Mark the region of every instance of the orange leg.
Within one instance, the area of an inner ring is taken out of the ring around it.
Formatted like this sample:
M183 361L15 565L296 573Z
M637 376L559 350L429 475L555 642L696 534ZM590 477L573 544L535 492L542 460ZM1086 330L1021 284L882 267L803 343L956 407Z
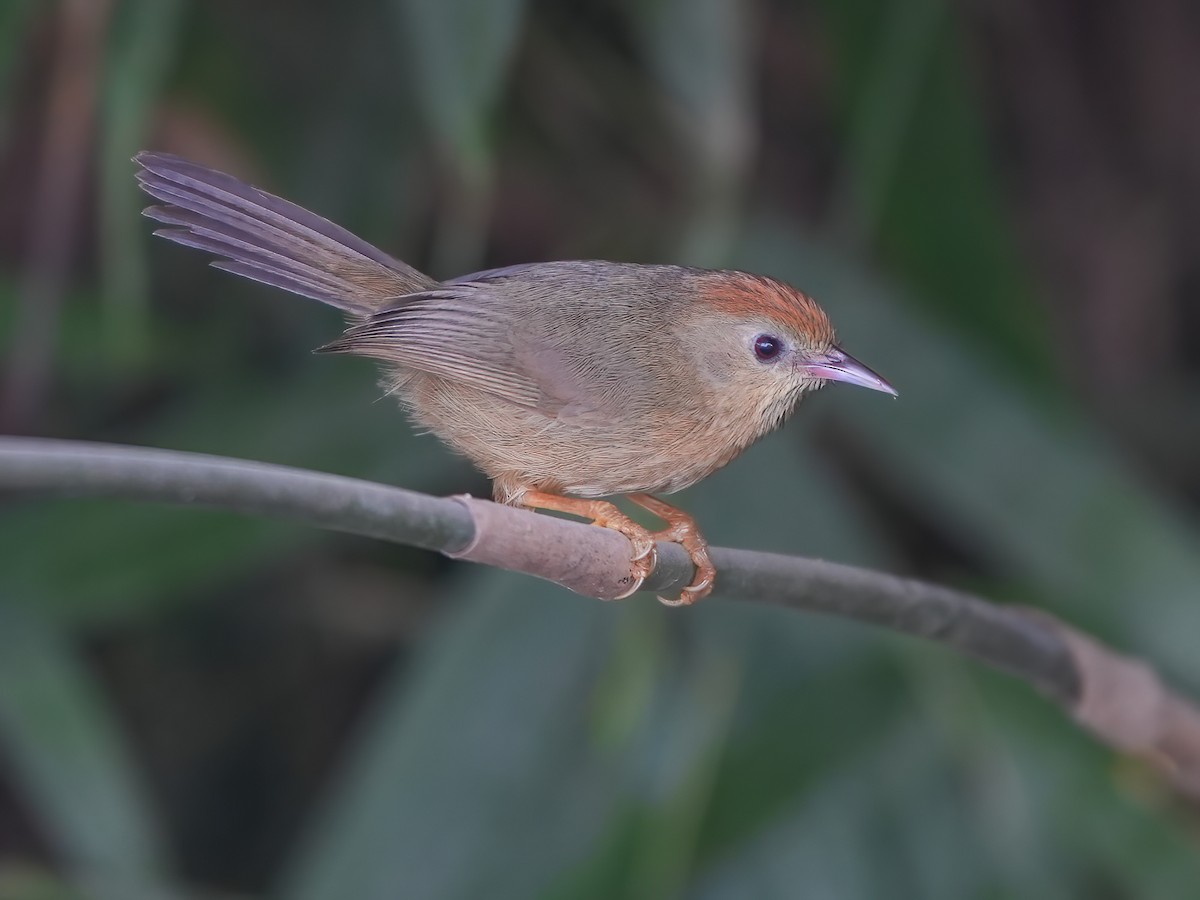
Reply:
M689 605L707 596L713 589L716 571L708 551L708 543L699 531L694 518L685 512L649 494L636 493L628 495L630 500L646 509L667 523L667 528L652 535L653 539L679 543L687 550L696 569L692 583L684 588L677 599L672 600L659 596L661 602L669 606Z
M591 500L569 497L537 490L529 490L519 497L518 505L533 509L544 509L562 512L590 519L593 524L615 530L627 537L633 546L632 573L634 580L633 586L618 599L623 599L635 593L653 570L657 560L654 535L646 528L628 517L609 501Z

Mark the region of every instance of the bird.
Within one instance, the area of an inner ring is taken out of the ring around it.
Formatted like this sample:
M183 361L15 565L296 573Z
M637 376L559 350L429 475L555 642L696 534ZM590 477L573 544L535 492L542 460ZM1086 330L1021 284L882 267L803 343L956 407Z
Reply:
M163 226L153 234L212 255L214 267L336 307L348 317L345 333L316 352L358 355L383 363L385 391L396 396L414 422L472 461L491 481L496 502L577 516L625 535L632 545L628 596L638 591L656 564L656 540L682 544L694 564L693 579L675 598L658 597L666 605L689 605L711 593L717 575L706 541L692 516L655 495L675 493L707 477L787 420L802 398L832 381L897 395L890 383L840 348L827 314L810 296L780 280L743 271L592 260L551 261L511 265L438 281L320 216L229 175L167 153L144 151L134 156L140 188L157 201L143 213ZM622 512L610 499L623 496L667 525L654 532Z

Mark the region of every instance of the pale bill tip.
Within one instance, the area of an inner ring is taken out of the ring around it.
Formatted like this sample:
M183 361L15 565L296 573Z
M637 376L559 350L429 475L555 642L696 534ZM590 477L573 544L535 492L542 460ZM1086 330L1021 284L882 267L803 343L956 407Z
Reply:
M816 377L831 381L836 381L885 393L898 398L898 393L892 385L875 372L839 348L834 350L804 366L807 371Z

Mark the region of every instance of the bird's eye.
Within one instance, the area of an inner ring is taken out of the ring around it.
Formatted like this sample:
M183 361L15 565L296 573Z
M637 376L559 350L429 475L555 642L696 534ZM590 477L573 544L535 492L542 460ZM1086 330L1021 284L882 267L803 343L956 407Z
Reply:
M755 355L760 361L769 362L777 358L783 350L783 342L779 338L769 335L764 334L756 337L753 346Z

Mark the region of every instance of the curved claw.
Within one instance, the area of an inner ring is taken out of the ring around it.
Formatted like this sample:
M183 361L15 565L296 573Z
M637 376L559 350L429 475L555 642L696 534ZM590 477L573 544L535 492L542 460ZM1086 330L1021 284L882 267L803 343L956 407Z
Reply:
M695 598L689 597L682 592L679 597L673 598L668 598L661 595L657 595L658 601L664 605L670 607L688 606L695 602Z
M628 590L621 594L612 598L615 600L621 600L626 599L641 589L641 587L645 580L645 576L637 575L632 585Z
M692 583L683 588L677 598L658 597L659 601L668 606L687 606L705 597L713 590L716 572L709 553L707 542L699 531L694 520L690 516L649 494L639 493L630 495L631 500L647 509L668 523L668 527L652 535L657 540L668 541L681 544L688 552L695 569Z
M653 540L648 540L648 545L631 558L631 568L634 579L633 585L625 592L614 599L625 599L638 591L657 565L657 549ZM638 536L626 535L637 550L642 541Z
M656 547L654 541L648 541L641 551L637 553L631 558L633 562L638 562L656 553ZM636 550L640 542L630 537L631 542Z
M696 581L682 588L679 596L673 599L659 595L658 600L665 605L673 607L690 605L707 596L713 590L714 580L708 573L699 571L702 567L697 563L698 573Z

